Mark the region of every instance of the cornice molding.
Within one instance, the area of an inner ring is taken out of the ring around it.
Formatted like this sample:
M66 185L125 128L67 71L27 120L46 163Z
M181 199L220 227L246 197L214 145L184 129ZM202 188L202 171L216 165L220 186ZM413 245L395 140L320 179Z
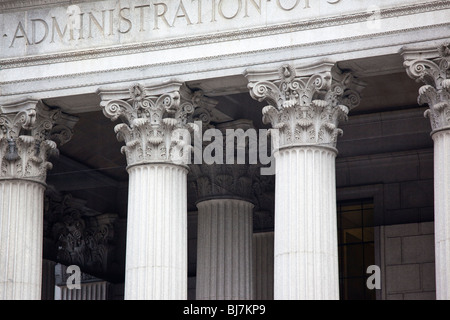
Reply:
M110 74L116 72L126 72L146 68L155 68L155 70L165 70L164 67L186 64L203 63L217 59L227 59L235 61L235 59L242 57L243 52L229 54L210 56L159 63L155 63L144 65L108 69L77 73L64 74L51 76L0 82L0 86L14 86L37 81L53 81L53 83L60 83L64 80L71 79L81 76L87 77L102 74ZM117 80L113 77L108 77L108 80L85 82L79 84L63 85L52 87L52 90L68 90L80 88L88 86L102 86L112 84L116 84ZM354 43L359 41L387 36L398 35L406 30L397 30L368 35L356 36L339 39L339 42L343 42ZM277 52L279 48L270 49L246 51L245 55L271 54L269 59L258 61L258 65L265 65L283 61L273 59L273 53ZM299 44L283 47L283 49L291 51L303 48L311 48L336 43L336 40L327 40L304 44ZM158 79L162 77L166 79L172 77L178 77L192 73L191 70L183 72L178 71L174 73L154 73L147 79ZM28 87L26 91L19 91L7 93L3 91L2 95L7 97L42 93L42 89L33 90ZM221 71L223 69L222 65L215 67L203 67L199 64L195 69L196 73ZM448 27L447 22L445 24L412 28L406 31L416 33L420 31L435 27ZM122 83L130 83L137 82L142 80L142 76L134 76L121 79ZM347 52L346 48L338 47L340 48L327 51L328 56L337 55ZM227 69L244 68L248 67L248 63L239 62L231 65L227 65ZM310 59L316 57L316 53L298 56L292 56L292 60L305 59ZM379 44L363 46L357 50L370 50L380 48ZM434 39L427 39L430 41L442 40L441 36ZM403 45L406 43L402 42L395 45ZM415 43L413 40L408 43ZM61 62L56 60L54 63Z

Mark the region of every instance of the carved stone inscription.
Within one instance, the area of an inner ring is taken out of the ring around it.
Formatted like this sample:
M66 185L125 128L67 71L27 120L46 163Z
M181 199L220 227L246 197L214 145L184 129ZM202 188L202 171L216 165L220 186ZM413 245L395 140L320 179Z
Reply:
M10 50L1 55L14 51L18 53L25 48L38 53L54 48L58 50L71 47L78 48L106 45L114 45L139 41L148 41L182 37L188 35L202 35L206 33L238 30L242 27L258 27L317 16L320 10L335 6L346 1L342 0L163 0L111 1L88 2L70 5L65 7L42 8L19 12L8 12L0 14L1 48Z

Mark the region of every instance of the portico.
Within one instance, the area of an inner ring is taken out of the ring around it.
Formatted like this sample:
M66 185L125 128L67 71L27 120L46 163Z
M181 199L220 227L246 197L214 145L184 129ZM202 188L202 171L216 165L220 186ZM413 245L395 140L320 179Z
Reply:
M364 285L356 286L352 279L364 277L368 260L381 267L383 283L376 295L378 299L433 295L438 299L448 299L447 240L450 201L449 74L450 4L446 1L382 1L375 7L361 1L216 0L174 1L85 1L75 4L60 0L0 2L0 120L1 134L0 217L0 299L40 299L43 287L42 274L53 274L42 269L43 261L79 265L83 271L111 284L110 299L340 299L344 292L366 292ZM196 162L195 136L202 135L201 150L208 148L214 160L219 153L217 134L231 128L257 131L257 143L267 142L263 132L268 132L275 171L265 170L273 163L251 164L247 144L245 164ZM408 242L430 235L435 239L422 251L436 250L433 257L410 253ZM421 276L416 287L396 275L409 268ZM357 225L355 203L361 203L361 217L373 217ZM355 273L350 261L359 261Z

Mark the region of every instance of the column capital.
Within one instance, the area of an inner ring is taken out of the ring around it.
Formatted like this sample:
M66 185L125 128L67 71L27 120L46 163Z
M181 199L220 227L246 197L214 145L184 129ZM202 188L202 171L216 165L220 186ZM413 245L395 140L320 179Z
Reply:
M199 165L191 165L191 173L193 178L192 182L197 192L197 202L212 199L218 199L222 198L231 199L239 199L255 203L255 196L253 193L253 177L259 168L255 166L244 164L213 164L209 165L205 164Z
M425 111L425 117L429 117L432 128L432 135L439 131L446 130L450 130L450 43L445 43L432 50L424 48L418 49L411 49L403 48L402 53L404 60L404 66L409 77L424 84L419 90L418 105L428 104L429 109Z
M51 169L52 165L48 160L50 156L58 153L57 144L61 145L69 141L73 134L73 128L79 118L63 113L60 109L54 108L50 108L40 101L32 98L27 98L22 100L0 106L0 179L25 179L45 183L47 170Z
M195 102L196 107L190 118L190 120L194 122L197 121L201 121L202 125L202 130L206 130L213 127L212 122L224 120L229 120L215 108L218 103L218 101L208 98L204 96L203 91L199 90L192 93L192 101Z
M198 129L196 125L192 123L195 109L202 106L207 109L212 102L200 93L192 92L181 82L173 80L157 86L148 86L138 83L134 84L127 88L113 89L99 89L98 93L101 98L101 105L104 115L114 121L119 119L123 122L115 126L115 131L119 141L124 141L125 145L121 151L126 155L128 166L143 164L163 162L170 162L181 165L186 165L189 161L191 150L190 133Z
M46 206L44 212L45 219L44 228L44 236L49 237L53 242L55 248L57 261L68 265L75 264L86 270L96 273L106 272L111 264L113 255L116 249L113 240L116 222L119 215L111 213L101 213L86 207L84 200L75 198L70 194L61 194L51 189L46 194L45 200Z
M253 185L260 169L259 165L240 161L236 158L243 156L239 152L243 153L245 157L243 160L247 159L249 150L248 145L252 138L250 137L239 142L246 145L239 144L235 145L233 140L228 142L233 142L233 146L234 150L233 157L227 153L227 130L232 130L241 129L245 132L250 129L254 129L253 121L245 119L241 119L215 125L208 124L208 127L216 129L222 132L224 161L219 163L205 164L192 164L190 167L190 180L197 193L197 202L212 199L238 199L248 201L254 203L256 199L253 190Z
M266 101L269 105L262 109L264 124L270 123L273 129L279 129L279 148L294 146L314 145L335 148L338 135L342 134L342 130L338 128L339 121L346 120L349 111L360 104L360 93L363 88L364 84L354 78L350 72L343 72L336 67L334 63L327 60L305 66L296 66L289 64L284 64L277 69L265 69L247 70L245 75L249 81L248 88L253 99L260 101Z

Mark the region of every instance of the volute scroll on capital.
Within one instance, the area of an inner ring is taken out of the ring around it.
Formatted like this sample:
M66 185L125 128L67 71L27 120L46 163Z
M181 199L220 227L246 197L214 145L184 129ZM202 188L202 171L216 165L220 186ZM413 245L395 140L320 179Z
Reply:
M0 108L0 160L1 166L0 179L24 179L45 183L47 171L51 169L52 165L48 160L50 156L58 154L57 146L62 145L71 139L73 132L73 128L78 120L78 118L64 113L59 109L49 107L39 100L27 98L21 101L2 105Z
M444 43L435 50L436 56L423 58L418 50L408 49L402 48L404 59L404 66L409 77L424 84L419 90L418 105L428 105L429 109L426 110L424 116L430 119L432 130L432 135L439 131L446 130L450 130L450 43Z
M44 237L50 241L55 254L54 260L67 265L75 264L88 271L95 272L104 272L111 263L115 249L115 246L113 242L114 232L118 218L117 214L98 212L86 206L86 201L74 197L70 194L65 194L57 192L51 185L45 192L44 201Z
M128 166L135 165L161 162L182 165L187 165L192 148L191 143L191 133L198 130L197 126L193 123L193 117L196 109L211 102L199 92L193 92L186 88L183 83L176 81L171 81L160 86L147 87L138 83L132 85L127 89L100 89L99 94L102 100L101 105L104 115L114 121L119 119L123 122L115 126L115 132L119 141L125 141L125 146L120 150L126 155Z
M356 80L350 72L342 72L332 62L323 61L308 67L298 68L286 63L280 67L276 77L274 71L261 70L247 71L246 76L249 81L248 87L252 98L258 101L265 101L269 104L262 110L264 124L270 123L274 129L279 131L279 142L277 148L293 146L322 146L335 148L338 136L342 134L342 130L338 128L339 122L347 120L348 112L360 104L360 93L364 86L362 82ZM270 80L264 80L265 75Z

